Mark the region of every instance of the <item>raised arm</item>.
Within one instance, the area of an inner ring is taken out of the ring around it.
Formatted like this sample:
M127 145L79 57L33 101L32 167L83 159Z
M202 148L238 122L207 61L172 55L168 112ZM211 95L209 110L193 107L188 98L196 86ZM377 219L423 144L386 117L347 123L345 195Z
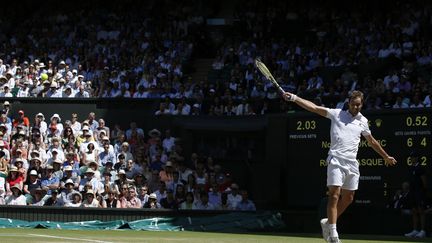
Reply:
M324 117L326 117L327 113L327 111L325 107L319 106L310 101L297 96L294 94L287 92L286 91L283 95L284 100L293 102L300 106L308 111L315 113Z
M365 136L365 137L371 147L380 155L381 155L384 160L386 165L395 165L397 162L395 158L391 156L390 157L382 147L378 141L371 135L369 135Z

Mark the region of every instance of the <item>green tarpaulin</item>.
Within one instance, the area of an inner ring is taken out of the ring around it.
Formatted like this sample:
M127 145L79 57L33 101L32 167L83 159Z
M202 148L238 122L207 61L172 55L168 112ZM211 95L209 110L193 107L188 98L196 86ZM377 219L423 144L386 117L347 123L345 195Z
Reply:
M62 229L69 229L84 230L82 229L97 230L127 229L136 230L161 231L180 231L184 230L189 231L231 232L264 231L274 231L283 228L284 224L279 213L269 212L263 212L259 213L230 213L221 215L204 217L194 217L150 218L128 222L121 220L103 222L98 220L91 221L75 222L28 221L0 218L0 228L39 228Z

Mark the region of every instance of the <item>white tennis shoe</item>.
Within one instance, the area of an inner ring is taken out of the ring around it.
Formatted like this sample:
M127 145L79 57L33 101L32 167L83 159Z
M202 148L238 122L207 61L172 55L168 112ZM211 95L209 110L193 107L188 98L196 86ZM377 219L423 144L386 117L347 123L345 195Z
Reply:
M410 232L405 234L406 237L415 237L419 232L420 231L414 230Z
M320 224L322 229L322 235L325 241L328 242L329 242L330 235L330 231L328 223L328 218L324 218L320 220Z
M328 242L331 243L342 243L339 239L338 237L329 237L329 238Z

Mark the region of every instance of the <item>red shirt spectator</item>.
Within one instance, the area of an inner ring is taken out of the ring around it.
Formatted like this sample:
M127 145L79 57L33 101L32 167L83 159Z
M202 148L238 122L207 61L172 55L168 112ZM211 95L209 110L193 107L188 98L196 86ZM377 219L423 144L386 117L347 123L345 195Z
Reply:
M27 127L27 129L30 125L29 118L27 117L25 117L24 112L23 110L19 110L18 115L19 115L18 118L14 119L13 122L13 127L17 127L19 125L23 125Z

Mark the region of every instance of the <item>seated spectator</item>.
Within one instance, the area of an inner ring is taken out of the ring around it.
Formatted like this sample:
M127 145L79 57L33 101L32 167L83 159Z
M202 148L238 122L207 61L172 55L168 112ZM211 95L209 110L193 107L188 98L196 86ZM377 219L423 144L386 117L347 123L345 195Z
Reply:
M83 207L98 208L99 206L99 202L95 197L94 191L91 189L89 189L84 195L84 199L81 204L81 207Z
M239 187L236 183L232 183L229 189L230 189L230 193L228 195L228 201L230 205L232 205L233 208L236 208L238 203L242 200L242 196L239 193Z
M11 192L11 194L6 197L5 200L6 205L20 205L24 206L27 205L26 201L26 197L22 194L21 187L17 184L10 188Z
M9 173L6 179L6 194L8 195L12 195L12 190L11 190L16 184L20 190L23 188L23 184L24 184L23 178L19 173L17 167L13 166L10 167Z
M30 194L37 188L41 187L41 181L38 177L38 174L36 170L31 170L29 174L28 178L24 185L23 192L26 194Z
M160 204L163 208L168 209L177 209L178 206L176 201L174 197L174 193L172 189L168 189L166 195L166 197L161 199L160 202Z
M199 193L199 201L197 201L193 204L192 209L197 210L215 210L216 208L216 206L209 202L208 193L204 191L203 191Z
M111 190L107 192L107 197L105 201L105 204L107 208L119 208L121 207L120 202L117 198L118 192L119 191Z
M218 186L216 182L213 182L211 186L209 193L208 191L209 202L219 209L221 206L221 194L218 190Z
M223 192L221 195L221 203L219 209L222 210L234 210L234 208L230 202L228 200L228 194L227 192Z
M67 207L81 207L82 203L82 197L81 193L77 192L76 192L71 195L72 200L64 205Z
M64 204L61 197L59 195L59 191L56 189L50 190L51 194L45 201L44 207L45 206L63 206Z
M28 194L30 195L27 200L29 206L44 206L45 202L43 199L45 195L46 191L41 188L42 187L38 187L33 190Z
M79 175L79 169L78 167L78 171L74 171L73 167L71 165L67 165L63 167L63 177L60 181L60 188L62 189L66 188L66 183L69 179L70 180L73 182L73 188L76 190L78 190L81 178Z
M194 196L193 192L187 192L185 197L185 201L181 203L179 209L184 210L192 210L194 206Z
M62 201L66 204L71 203L73 200L73 198L72 198L75 193L77 193L79 192L74 189L74 185L75 185L72 179L67 179L64 185L64 188L62 192L61 193L61 197Z
M241 194L242 200L238 202L235 208L236 210L247 211L256 211L256 209L255 205L252 201L248 199L248 193L246 190L242 190L240 194Z
M136 188L133 186L132 186L128 188L127 196L122 198L120 201L122 209L123 208L142 208L141 201L137 196Z
M161 207L161 206L157 200L157 198L156 194L152 193L149 196L149 197L148 201L144 204L143 208L156 209L162 208Z
M138 197L141 201L141 203L143 206L148 202L149 196L148 192L148 188L147 186L143 186L139 188L137 188L138 192Z

